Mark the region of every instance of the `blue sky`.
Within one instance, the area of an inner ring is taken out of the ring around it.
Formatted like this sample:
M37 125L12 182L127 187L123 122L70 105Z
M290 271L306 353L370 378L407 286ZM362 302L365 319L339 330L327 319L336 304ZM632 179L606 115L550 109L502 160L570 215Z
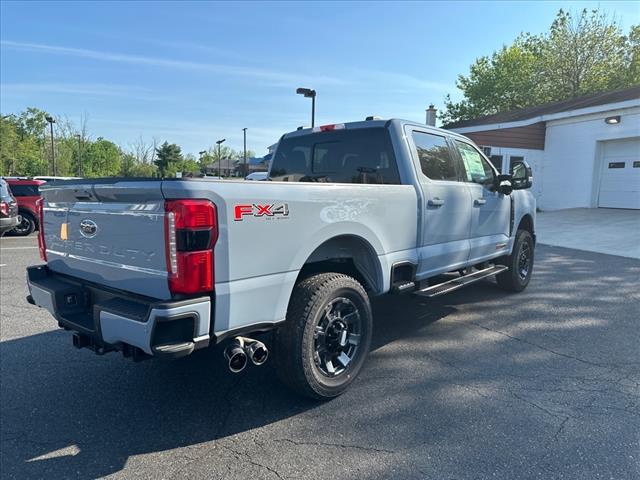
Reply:
M441 108L446 92L459 99L454 80L479 56L493 52L525 30L536 34L547 30L560 6L574 10L597 7L599 2L415 2L317 3L95 2L2 2L0 6L0 107L3 115L34 106L76 122L86 112L90 135L106 137L125 147L140 137L178 143L185 152L197 153L222 137L234 149L242 148L242 127L248 127L248 148L261 154L285 132L310 123L310 100L294 94L297 86L317 89L317 124L351 121L375 115L424 121L424 110L430 102ZM640 9L635 2L604 2L600 6L616 16L625 30L640 19Z

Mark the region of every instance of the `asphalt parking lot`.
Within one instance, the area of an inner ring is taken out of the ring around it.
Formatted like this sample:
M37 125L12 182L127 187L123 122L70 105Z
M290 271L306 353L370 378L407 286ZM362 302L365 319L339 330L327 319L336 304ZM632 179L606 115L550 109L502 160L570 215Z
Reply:
M360 377L346 394L329 403L315 403L296 397L279 384L270 364L234 375L227 372L219 351L206 351L179 361L149 361L136 364L113 353L102 357L72 348L70 334L58 329L48 313L26 303L25 266L38 262L36 237L0 239L1 308L0 341L1 478L112 478L337 479L384 478L484 479L545 478L580 479L633 479L640 475L640 260L539 245L532 284L523 294L506 294L489 281L430 302L417 297L385 297L374 301L375 329L372 351Z

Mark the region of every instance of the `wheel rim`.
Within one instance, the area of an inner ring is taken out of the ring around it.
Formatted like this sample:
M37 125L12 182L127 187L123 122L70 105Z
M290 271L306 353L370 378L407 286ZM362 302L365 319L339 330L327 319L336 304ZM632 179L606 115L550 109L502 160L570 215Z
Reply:
M519 255L518 256L518 274L521 280L525 280L529 273L531 265L531 248L528 243L524 242L521 246Z
M324 311L314 329L314 359L316 367L324 376L335 377L343 373L353 362L359 351L359 347L362 331L362 324L359 310L353 301L344 297L339 297L334 299L325 307Z
M15 233L22 234L28 232L30 228L30 222L27 218L23 216L21 219L20 223L14 228Z

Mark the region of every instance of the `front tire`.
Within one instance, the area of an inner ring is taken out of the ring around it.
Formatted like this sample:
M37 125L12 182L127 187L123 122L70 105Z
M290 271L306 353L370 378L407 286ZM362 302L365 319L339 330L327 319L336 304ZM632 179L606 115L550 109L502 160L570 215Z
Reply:
M21 222L12 230L10 232L11 235L16 236L28 236L36 229L36 225L35 218L29 213L24 212L24 213L21 212L20 214L22 218Z
M525 230L519 230L516 235L516 238L513 249L512 254L499 259L497 263L505 265L510 268L504 272L497 275L496 278L497 282L500 287L510 291L519 292L524 290L530 282L534 263L534 245L531 233Z
M278 374L283 383L298 393L316 400L327 400L342 394L354 380L362 368L370 347L372 331L372 314L368 296L362 285L352 277L337 273L320 273L300 281L295 287L290 301L285 325L277 330L275 337L275 361Z

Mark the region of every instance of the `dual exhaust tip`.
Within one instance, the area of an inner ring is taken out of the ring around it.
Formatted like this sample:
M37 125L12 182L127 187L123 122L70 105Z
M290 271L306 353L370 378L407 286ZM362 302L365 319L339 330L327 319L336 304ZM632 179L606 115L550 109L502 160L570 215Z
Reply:
M264 343L257 340L244 337L236 337L229 346L224 349L224 356L228 364L229 370L233 373L239 373L246 367L249 358L254 365L259 366L265 363L268 357L268 350Z

